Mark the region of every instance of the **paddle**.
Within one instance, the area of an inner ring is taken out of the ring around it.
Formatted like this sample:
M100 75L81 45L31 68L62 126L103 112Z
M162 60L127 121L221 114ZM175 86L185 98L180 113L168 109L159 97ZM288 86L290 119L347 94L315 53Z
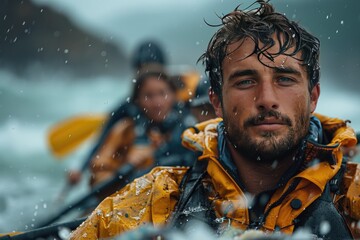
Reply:
M82 115L78 115L64 120L56 124L50 128L47 138L49 146L52 152L55 156L60 158L70 153L86 140L93 135L98 132L106 121L107 116L103 114L84 114Z
M134 166L130 164L126 164L120 168L111 178L100 183L93 188L90 193L89 193L60 210L58 213L51 217L46 221L39 224L38 227L42 227L53 224L56 221L71 211L76 209L78 210L82 210L86 209L86 206L92 205L92 206L96 205L100 202L96 196L100 194L104 191L108 190L109 187L116 184L119 189L123 187L128 183L128 178L137 170Z

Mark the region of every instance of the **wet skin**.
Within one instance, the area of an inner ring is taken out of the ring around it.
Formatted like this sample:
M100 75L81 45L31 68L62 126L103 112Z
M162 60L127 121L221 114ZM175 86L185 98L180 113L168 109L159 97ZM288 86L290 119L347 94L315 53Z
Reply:
M236 153L249 161L260 160L271 165L273 161L282 161L307 133L310 115L315 110L320 91L319 84L309 91L309 85L308 74L297 58L301 57L300 53L292 57L282 55L275 57L273 62L260 55L261 64L256 54L249 56L253 51L254 43L246 38L243 42L236 42L228 46L228 55L224 60L222 64L223 83L222 90L222 98L212 93L210 98L218 116L223 117L227 136L231 143L231 148L235 149ZM271 53L277 52L279 45L275 45L267 51Z

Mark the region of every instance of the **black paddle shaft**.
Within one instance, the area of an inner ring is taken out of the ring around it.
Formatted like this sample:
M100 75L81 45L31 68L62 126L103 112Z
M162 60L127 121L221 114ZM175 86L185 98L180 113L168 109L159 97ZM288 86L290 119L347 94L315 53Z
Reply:
M60 218L71 211L75 209L82 209L82 206L86 206L86 204L92 201L93 202L99 203L99 201L96 197L99 193L111 186L115 184L121 188L127 184L127 178L133 174L137 170L134 166L130 164L126 164L121 167L111 179L107 180L102 183L100 183L93 188L91 192L86 195L73 203L67 206L60 211L56 215L40 224L38 227L43 227L52 224Z

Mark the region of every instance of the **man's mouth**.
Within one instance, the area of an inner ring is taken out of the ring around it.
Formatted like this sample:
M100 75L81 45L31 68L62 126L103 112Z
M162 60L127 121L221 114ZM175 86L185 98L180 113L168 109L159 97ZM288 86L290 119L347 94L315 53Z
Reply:
M254 127L261 127L267 129L274 129L285 126L292 126L292 122L289 117L280 113L276 111L270 111L266 113L262 113L254 117L248 118L244 125L246 127L256 126Z
M266 118L262 120L258 121L256 121L252 124L256 126L261 125L289 125L286 122L281 119L279 119L271 117L272 118Z

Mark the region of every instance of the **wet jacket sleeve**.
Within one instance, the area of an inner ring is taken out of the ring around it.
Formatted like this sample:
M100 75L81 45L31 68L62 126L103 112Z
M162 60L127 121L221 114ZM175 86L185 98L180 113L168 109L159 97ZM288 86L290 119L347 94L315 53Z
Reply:
M134 229L146 224L151 224L154 226L160 226L166 223L166 221L174 208L179 196L179 185L182 178L187 170L187 168L158 167L154 169L149 173L135 180L126 186L121 190L106 198L92 213L85 222L82 223L71 235L70 239L92 239L114 237L126 231Z

